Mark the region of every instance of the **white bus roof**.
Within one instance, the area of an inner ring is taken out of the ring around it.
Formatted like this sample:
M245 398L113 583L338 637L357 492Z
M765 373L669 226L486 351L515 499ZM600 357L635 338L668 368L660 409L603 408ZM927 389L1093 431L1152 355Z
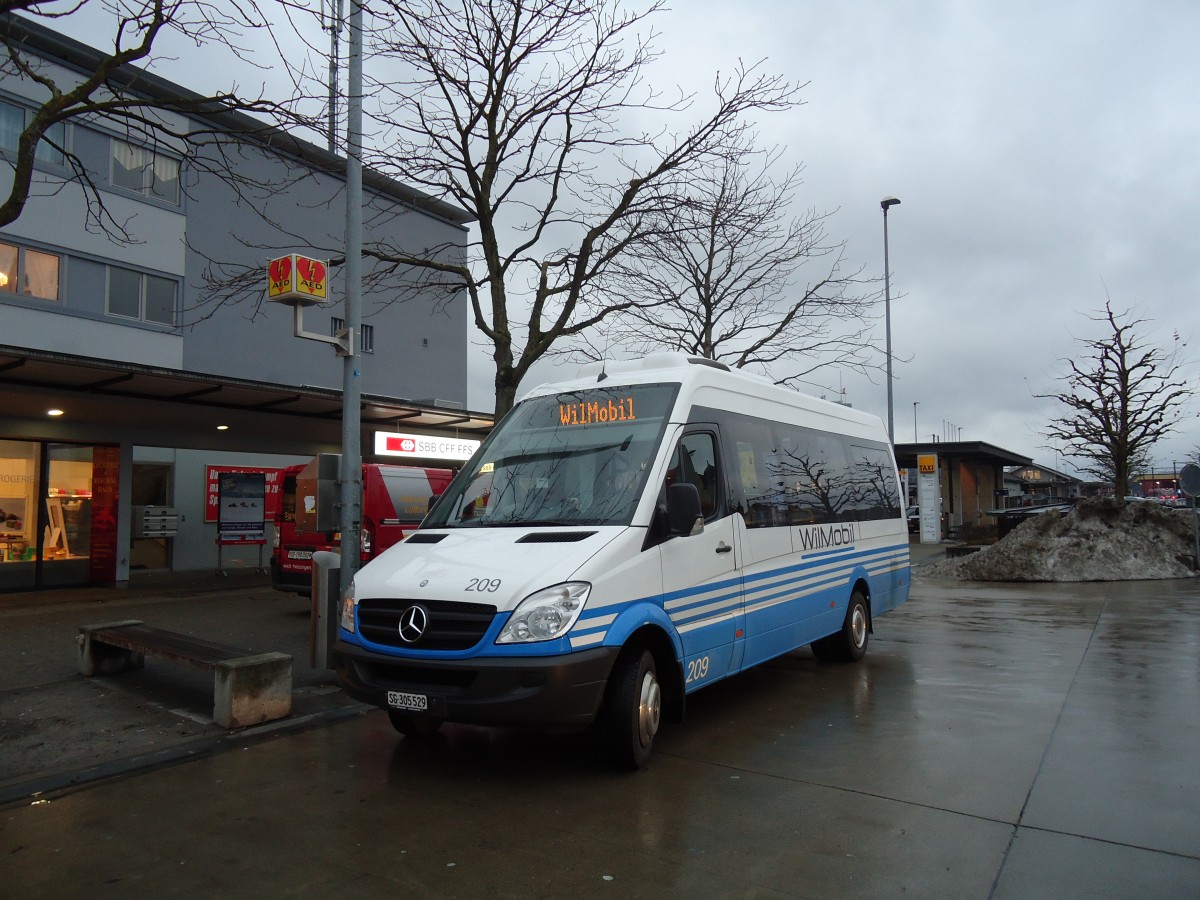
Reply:
M771 419L770 407L781 405L826 420L820 427L829 428L831 419L842 423L836 430L849 434L878 439L884 431L879 417L840 404L803 394L788 387L778 385L761 376L731 368L722 363L681 353L657 353L638 359L590 363L579 367L573 379L539 385L528 392L525 398L608 385L672 382L681 383L682 410L697 405L731 409ZM720 395L740 397L737 406L714 402Z

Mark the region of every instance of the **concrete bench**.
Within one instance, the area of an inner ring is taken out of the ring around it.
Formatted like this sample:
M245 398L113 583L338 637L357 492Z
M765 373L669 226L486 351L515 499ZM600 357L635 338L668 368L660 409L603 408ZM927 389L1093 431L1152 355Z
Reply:
M244 650L146 625L137 619L80 627L77 639L79 649L78 670L85 676L108 675L143 666L145 654L214 672L214 697L213 720L224 728L242 727L289 716L292 704L292 657L278 652L252 654Z

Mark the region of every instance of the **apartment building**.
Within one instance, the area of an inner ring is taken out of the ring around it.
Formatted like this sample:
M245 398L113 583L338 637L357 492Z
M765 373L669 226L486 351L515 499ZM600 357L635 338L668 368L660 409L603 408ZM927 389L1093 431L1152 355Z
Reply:
M58 126L52 138L69 156L44 141L39 149L32 196L21 218L0 230L0 591L125 582L138 569L196 570L224 566L259 565L262 545L219 547L213 509L213 472L259 470L269 479L281 468L340 448L342 361L329 345L295 337L292 309L265 301L267 261L286 252L336 256L345 220L345 161L322 148L239 115L225 113L204 118L162 114L176 134L203 128L215 137L199 147L133 130L119 120L81 119ZM417 292L399 304L378 293L364 297L360 357L364 454L369 460L379 432L468 440L479 439L492 425L491 415L466 411L468 311L465 295ZM364 174L366 234L412 250L428 248L461 259L471 218L461 210L369 171ZM97 51L34 23L7 15L0 23L8 39L61 82L94 68ZM41 86L8 70L0 79L0 188L8 192L16 139L41 97ZM331 303L306 309L304 330L332 335L341 325L343 287L336 264L329 269ZM123 73L147 96L187 96L186 88L133 68ZM224 292L222 277L262 269L262 291ZM173 509L175 518L166 535L141 528L144 507ZM74 164L85 167L91 188L75 175ZM446 464L444 460L410 457L415 464Z

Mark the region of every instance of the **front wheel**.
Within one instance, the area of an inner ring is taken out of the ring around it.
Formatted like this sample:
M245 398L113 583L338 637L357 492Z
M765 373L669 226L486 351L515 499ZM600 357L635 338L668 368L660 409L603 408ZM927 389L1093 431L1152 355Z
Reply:
M436 734L440 729L443 723L443 719L421 716L417 716L390 709L387 712L393 728L403 736L417 738L429 738Z
M654 656L643 648L622 655L610 681L610 690L605 702L603 733L610 757L619 766L632 769L641 768L649 761L653 742L661 720L662 691L657 676Z
M869 612L865 596L856 589L852 594L846 616L841 631L815 642L811 646L814 653L819 660L825 662L854 662L862 659L866 652L869 639Z

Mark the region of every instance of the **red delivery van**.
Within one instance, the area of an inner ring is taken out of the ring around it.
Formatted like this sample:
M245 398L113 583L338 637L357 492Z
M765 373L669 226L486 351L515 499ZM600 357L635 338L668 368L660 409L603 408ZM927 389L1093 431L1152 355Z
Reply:
M401 540L419 525L428 510L430 498L441 494L449 484L455 472L449 469L424 468L382 464L363 464L363 510L361 540L361 561L365 563ZM276 521L275 538L271 561L272 586L279 590L307 595L311 593L312 553L318 550L337 550L339 534L314 532L302 533L297 530L297 476L306 467L298 465L284 469L282 476L280 514Z

